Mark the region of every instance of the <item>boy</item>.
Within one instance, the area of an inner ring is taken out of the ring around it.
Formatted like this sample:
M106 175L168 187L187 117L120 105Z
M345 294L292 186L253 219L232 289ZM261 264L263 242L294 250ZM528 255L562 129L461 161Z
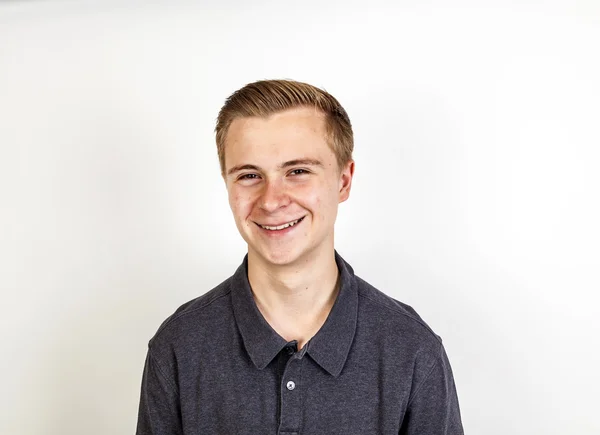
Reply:
M450 365L440 340L410 307L398 302L362 280L334 249L334 225L339 204L349 198L354 171L352 126L346 112L333 96L311 85L287 80L267 80L249 84L229 96L219 114L215 133L220 164L236 225L249 250L235 274L207 293L186 303L164 322L150 342L143 376L137 435L277 434L340 435L390 434L463 435L458 402Z

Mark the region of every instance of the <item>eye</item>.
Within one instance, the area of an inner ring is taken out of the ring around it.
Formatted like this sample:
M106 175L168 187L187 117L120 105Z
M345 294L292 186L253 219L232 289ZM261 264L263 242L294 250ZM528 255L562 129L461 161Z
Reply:
M309 171L305 169L295 169L291 171L290 174L294 175L298 175L309 174Z
M237 179L242 180L247 180L254 179L258 177L258 175L253 173L248 173L250 174L244 174L242 175Z

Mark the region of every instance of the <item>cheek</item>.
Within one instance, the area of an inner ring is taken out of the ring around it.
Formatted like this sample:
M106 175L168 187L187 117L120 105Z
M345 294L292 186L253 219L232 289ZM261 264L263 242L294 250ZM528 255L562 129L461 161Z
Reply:
M300 203L310 208L314 208L316 209L320 208L323 200L322 196L323 194L322 190L313 186L305 186L301 189L297 189L292 196L295 199Z
M229 196L229 203L231 210L235 212L239 207L240 201L240 197L239 195L234 193L230 193Z
M239 192L232 192L229 197L229 201L230 207L236 219L244 219L251 212L253 203L252 198Z
M317 220L321 222L325 222L331 218L331 214L334 213L337 206L337 191L333 188L322 187L317 188L313 187L305 190L301 196L304 202L303 203L308 209L312 210Z

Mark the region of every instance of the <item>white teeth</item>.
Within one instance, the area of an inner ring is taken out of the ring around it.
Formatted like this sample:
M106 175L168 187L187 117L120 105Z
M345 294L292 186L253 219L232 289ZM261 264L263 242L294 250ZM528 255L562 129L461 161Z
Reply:
M299 222L302 218L301 218L297 220L289 223L278 226L270 226L260 225L261 227L265 229L274 231L275 230L279 230L284 229L288 227L293 226Z

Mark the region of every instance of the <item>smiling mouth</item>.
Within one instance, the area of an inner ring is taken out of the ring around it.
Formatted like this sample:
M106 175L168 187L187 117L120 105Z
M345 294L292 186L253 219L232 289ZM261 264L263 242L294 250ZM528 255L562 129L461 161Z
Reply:
M271 231L275 231L284 229L295 225L299 223L303 220L305 216L303 217L298 219L294 221L288 222L288 223L277 226L270 226L258 224L257 225L264 229Z

